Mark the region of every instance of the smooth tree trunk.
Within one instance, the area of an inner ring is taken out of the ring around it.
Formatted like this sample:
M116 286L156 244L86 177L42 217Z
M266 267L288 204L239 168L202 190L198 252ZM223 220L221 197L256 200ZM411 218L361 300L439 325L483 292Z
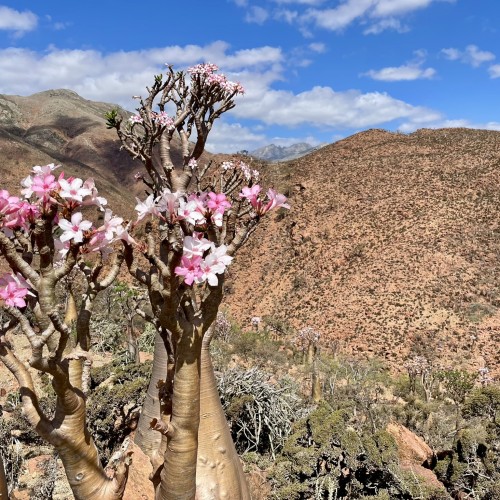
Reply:
M126 483L120 478L124 471L118 471L116 481L110 479L106 474L100 463L97 449L88 431L82 432L82 422L85 418L85 408L83 407L73 415L65 417L57 433L66 436L71 436L71 439L62 439L55 447L63 464L68 481L77 500L99 499L106 500L121 500Z
M234 445L220 400L212 363L210 357L209 346L212 336L211 329L205 334L200 354L199 382L199 418L195 481L196 485L196 500L218 499L247 500L250 496L239 457ZM161 434L150 427L151 420L160 419L159 381L166 379L168 357L164 342L158 333L155 340L155 351L152 374L145 402L142 410L135 442L152 461L155 471L159 453L163 453L165 447L161 445ZM168 476L161 466L159 475L153 481L157 490L157 498L178 498L169 494L165 488L161 491L160 482ZM174 476L183 475L183 470L176 472L172 469ZM164 438L170 447L172 439ZM191 370L191 375L196 374L197 370ZM197 399L193 395L192 402ZM195 498L186 496L181 498ZM165 415L161 418L165 421Z
M211 339L211 329L206 334L203 341L201 357L200 415L200 422L198 436L198 456L196 476L196 500L250 500L250 495L240 460L235 448L221 403L209 350L209 346Z
M177 344L172 404L172 412L167 435L167 445L164 457L164 464L161 474L161 480L156 496L158 500L194 500L196 493L196 472L198 445L198 432L200 417L200 372L201 364L202 326L192 325L190 331L184 331Z
M159 332L156 331L152 372L146 396L142 408L134 441L149 458L153 459L155 453L159 450L161 442L161 434L151 428L150 422L154 419L160 420L160 410L159 389L158 384L160 380L165 380L167 375L168 355L166 347L163 339Z

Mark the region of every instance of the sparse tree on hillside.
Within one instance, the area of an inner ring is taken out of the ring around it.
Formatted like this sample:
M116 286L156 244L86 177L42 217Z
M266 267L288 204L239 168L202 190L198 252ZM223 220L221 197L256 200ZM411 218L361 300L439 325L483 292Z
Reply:
M240 161L225 162L219 168L197 165L215 119L234 106L233 98L244 91L239 84L228 81L213 64L201 64L189 69L188 74L167 69L166 75L157 75L145 99L139 98L138 113L125 121L115 110L107 114L108 127L115 128L125 150L143 162L146 171L136 176L146 187L146 199L136 201L137 223L127 225L107 209L102 226L96 227L80 212L82 205L104 205L104 200L98 196L93 181L56 176L54 165L35 167L31 175L23 181L24 200L0 190L0 254L13 271L0 280L0 304L10 317L0 331L0 358L18 380L25 413L36 431L58 450L76 498L120 499L126 482L129 459L127 451L114 458L115 472L103 470L85 422L85 369L90 347L90 322L95 297L114 282L123 261L134 278L146 289L150 304L149 312L137 311L157 329L152 376L137 435L139 445L148 453L154 466L153 481L160 499L249 498L247 486L224 418L209 357L210 329L222 300L225 269L265 214L277 207L288 208L285 197L271 189L263 196L257 173ZM11 349L7 334L14 328L21 328L32 346L31 367L50 376L57 397L55 414L52 420L41 410L30 370ZM71 287L71 280L62 280L78 267L87 284L78 312L70 299L65 318L56 298L57 287ZM174 164L170 146L175 135L181 142L182 160ZM144 229L144 239L138 243L128 231ZM194 131L196 136L194 145L189 141ZM111 254L109 265L102 263Z

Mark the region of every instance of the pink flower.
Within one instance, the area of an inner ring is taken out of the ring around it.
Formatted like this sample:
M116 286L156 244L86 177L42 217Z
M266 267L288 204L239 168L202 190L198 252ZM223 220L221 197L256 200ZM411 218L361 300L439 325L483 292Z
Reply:
M168 215L175 214L176 210L176 206L178 205L178 193L173 193L166 187L162 192L160 196L156 199L157 207L160 212L168 212Z
M47 198L50 192L58 189L59 185L52 174L41 174L33 177L31 187L31 191L35 193L39 198Z
M194 226L203 224L206 222L203 214L204 210L203 203L198 199L192 199L186 203L183 198L179 198L179 207L177 211L177 216L179 220L185 220Z
M54 238L54 247L56 251L56 255L55 256L56 260L62 260L67 254L70 248L71 242L69 241L62 242L59 238Z
M212 212L218 212L223 214L226 209L231 207L231 203L227 199L225 193L220 193L208 192L208 199L206 204L208 208L212 210Z
M129 122L132 124L141 123L143 123L143 120L141 116L137 114L135 115L134 115L129 118Z
M213 244L211 246L211 251L201 263L201 268L203 272L202 281L208 281L209 285L214 286L218 286L218 281L217 274L224 274L226 267L232 262L232 257L227 255L227 248L225 244L217 247Z
M260 203L258 199L258 196L262 188L257 184L250 187L243 187L242 191L239 196L248 200L251 204L254 209L258 209Z
M106 240L111 243L117 231L117 227L123 223L123 218L119 217L114 217L110 209L106 209L104 219L103 225L97 229L97 232L103 232Z
M7 190L0 190L0 214L7 215L13 213L18 210L19 206L19 198L11 195Z
M83 188L88 189L90 193L89 197L84 200L83 205L88 206L97 206L101 210L103 210L103 206L107 205L107 201L106 198L98 196L98 192L95 186L95 182L93 178L89 178L83 183Z
M286 203L288 199L283 195L278 193L274 190L269 187L267 195L270 200L262 212L264 213L271 209L280 207L283 208L290 209L290 205Z
M6 274L0 279L0 301L4 303L8 306L21 308L26 306L26 303L24 299L29 292L28 290L29 286L26 280L17 272L17 276Z
M81 212L78 212L73 214L71 218L71 222L65 219L60 220L58 225L63 231L62 235L59 237L62 242L73 240L74 243L79 243L83 242L83 232L88 230L92 227L92 223L89 221L82 221L83 216Z
M174 125L174 119L168 115L165 111L161 111L163 112L155 113L153 115L154 119L157 124L161 126L168 128L166 129L171 129L175 128Z
M121 225L116 227L116 234L115 239L120 240L122 240L130 244L132 244L136 245L137 243L128 232L128 227L124 227Z
M194 232L192 236L185 236L183 243L183 255L189 258L196 256L202 256L211 246L211 242L207 239L203 237L202 233Z
M181 261L181 265L176 267L174 271L177 276L183 276L185 285L186 284L189 286L193 284L193 282L199 282L203 274L203 272L200 266L202 261L202 257L197 255L193 255L190 257L183 255Z

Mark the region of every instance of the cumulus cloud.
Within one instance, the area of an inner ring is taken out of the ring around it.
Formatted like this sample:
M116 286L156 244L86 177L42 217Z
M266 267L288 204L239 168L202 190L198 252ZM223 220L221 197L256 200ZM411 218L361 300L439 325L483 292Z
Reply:
M403 24L400 20L392 17L388 17L390 18L383 19L370 25L370 26L363 31L363 34L367 35L370 34L376 35L381 33L387 30L393 30L399 33L404 33L409 31L410 29L407 25Z
M388 67L377 70L370 70L362 75L380 81L411 81L419 79L432 79L436 74L436 70L432 68L424 68L422 67L425 61L425 53L421 51L416 51L416 59L398 67Z
M318 27L334 31L340 30L345 28L356 20L372 22L375 23L365 30L365 34L377 34L386 29L394 29L398 31L406 31L408 28L400 23L396 16L402 16L416 10L429 7L433 2L442 1L452 2L455 0L346 0L333 8L316 9L314 8L309 9L301 16L301 20L305 22L311 22Z
M219 41L205 46L193 45L163 47L139 51L104 53L93 50L62 50L51 46L43 54L20 48L0 49L0 93L26 95L53 88L69 88L89 99L119 104L128 109L134 109L136 104L131 98L151 83L151 77L160 71L165 61L174 64L177 70L204 61L216 62L231 80L240 80L246 89L246 95L237 98L237 106L230 112L231 124L226 120L219 122L210 135L209 149L216 151L231 151L254 148L267 144L267 127L274 125L287 127L308 126L318 129L350 130L397 122L426 123L439 120L442 116L430 109L410 104L384 93L376 92L364 93L358 90L336 90L327 86L317 86L298 93L273 88L283 80L286 62L281 49L269 46L233 51L227 43ZM262 130L247 123L265 126ZM306 50L314 50L310 45Z
M326 52L326 47L324 43L316 43L318 42L309 44L308 48L312 51L316 53L322 53Z
M272 0L276 3L281 4L293 4L314 5L318 5L324 3L325 0Z
M29 11L21 12L8 7L0 5L0 30L15 31L19 36L25 32L34 30L37 26L38 22L38 17L33 13Z
M205 46L193 45L173 46L137 51L123 51L106 54L92 50L64 50L51 47L44 54L20 48L9 48L0 50L0 93L26 95L53 88L70 88L86 98L117 103L129 109L136 107L130 97L139 93L150 83L151 75L158 73L166 61L179 69L199 62L210 61L216 62L234 80L240 80L239 76L241 72L250 70L256 73L270 71L277 77L283 56L281 49L267 46L230 52L228 43L219 41Z
M377 92L363 93L357 90L336 91L329 87L316 86L309 90L296 94L289 91L268 89L264 92L248 93L247 98L243 99L233 111L234 116L261 120L267 124L288 126L311 125L318 127L348 128L361 128L374 126L400 119L427 120L439 119L440 115L432 110L423 107L413 106L384 93Z
M206 145L207 150L214 153L234 153L243 150L252 150L268 144L268 139L264 133L257 133L249 128L237 123L228 123L224 121L219 121L215 127L213 127Z
M476 45L468 45L464 51L454 48L446 48L441 50L442 55L447 59L452 61L457 60L463 63L468 64L474 67L478 67L482 64L491 61L495 59L495 55L492 52L480 50Z
M382 81L410 81L420 79L430 79L435 76L436 72L434 68L422 68L417 65L404 65L397 67L388 67L377 70L371 70L364 74L375 80Z

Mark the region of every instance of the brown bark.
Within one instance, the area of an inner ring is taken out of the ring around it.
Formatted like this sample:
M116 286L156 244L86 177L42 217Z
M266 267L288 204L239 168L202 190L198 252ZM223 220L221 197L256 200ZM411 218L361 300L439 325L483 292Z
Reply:
M4 466L3 462L3 458L1 452L0 453L0 500L8 500L8 492L7 483Z
M173 388L172 413L167 442L164 465L161 475L161 481L157 493L157 499L166 500L194 500L196 492L196 473L198 438L198 432L200 417L200 366L202 335L202 327L193 325L190 330L184 330L177 345L174 386Z
M155 338L153 365L151 377L146 396L143 405L134 441L149 458L152 459L154 452L159 449L161 441L161 434L150 428L150 422L154 419L160 419L160 410L159 389L158 384L160 380L165 380L167 376L168 353L161 335L157 332Z
M210 332L207 332L203 341L201 356L200 416L200 421L198 435L198 455L196 477L197 488L196 493L196 500L226 499L237 500L250 500L250 495L239 457L236 451L220 400L209 350L209 344L211 339Z

